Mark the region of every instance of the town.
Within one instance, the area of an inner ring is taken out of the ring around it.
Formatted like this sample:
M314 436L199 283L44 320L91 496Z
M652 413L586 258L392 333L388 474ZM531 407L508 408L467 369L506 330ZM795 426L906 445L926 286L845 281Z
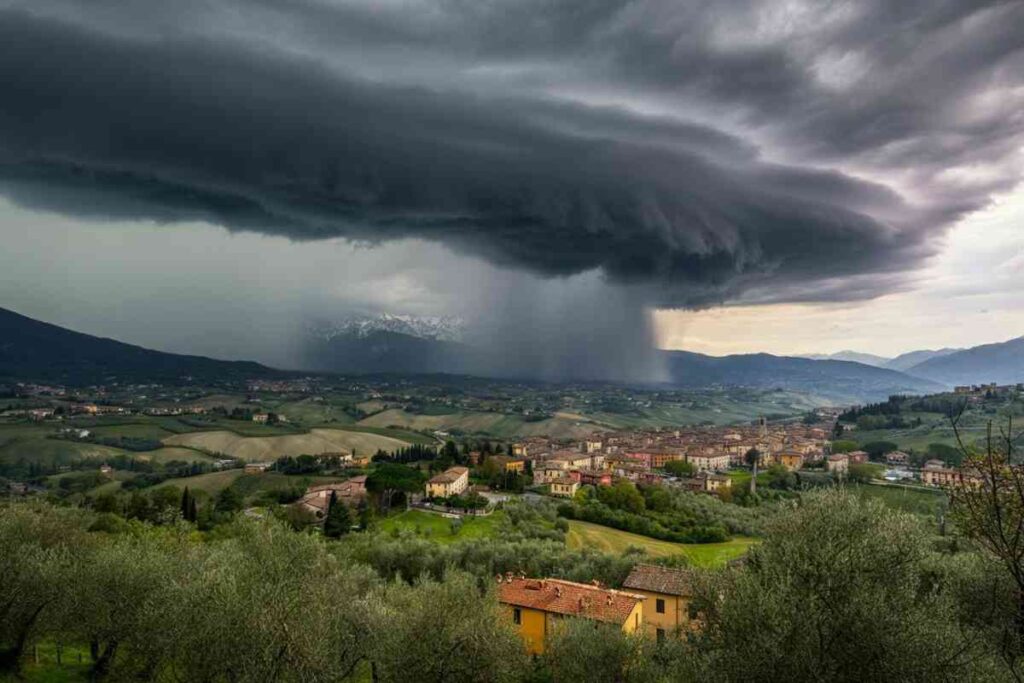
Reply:
M338 540L407 538L445 544L478 538L549 537L571 552L628 547L620 574L528 573L528 561L505 567L491 578L502 617L518 633L526 653L543 657L561 619L575 616L658 642L692 639L709 619L696 588L705 569L739 568L789 502L837 487L921 514L932 524L940 524L948 491L983 486L982 476L952 448L916 448L877 438L877 414L891 422L900 406L921 416L922 403L958 402L962 415L1017 404L1020 388L980 387L932 397L893 397L885 404L825 407L731 423L608 429L591 422L577 436L465 434L453 428L361 427L339 420L340 415L396 414L392 401L398 400L406 411L433 390L407 383L399 398L373 383L335 390L313 378L276 382L247 381L241 389L143 385L77 389L48 385L16 385L0 418L0 433L9 434L0 474L11 502L41 500L84 506L117 528L127 519L162 525L179 519L209 533L239 516L256 521L282 520L295 530ZM586 396L600 395L601 388L588 386ZM461 401L477 401L469 391Z

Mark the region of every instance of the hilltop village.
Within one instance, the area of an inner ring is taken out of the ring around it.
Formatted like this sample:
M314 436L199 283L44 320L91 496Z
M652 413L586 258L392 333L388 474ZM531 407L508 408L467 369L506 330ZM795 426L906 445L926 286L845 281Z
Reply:
M49 385L17 385L0 413L0 485L12 510L79 510L92 533L129 538L145 529L192 532L210 540L259 529L323 541L325 548L375 570L384 582L397 578L416 586L424 577L469 572L476 588L456 598L479 615L474 628L515 634L517 650L538 662L563 661L567 623L598 624L660 658L670 647L692 647L719 632L722 616L707 600L707 587L748 576L747 562L779 534L780 524L805 508L808 522L853 523L859 513L880 520L882 511L913 515L922 529L943 535L950 491L979 488L985 483L945 428L954 414L956 433L976 450L990 416L1018 414L1023 405L1017 388L977 387L926 397L895 396L876 404L788 409L788 414L749 415L778 399L775 394L648 395L624 401L621 388L582 387L576 391L488 385L459 393L457 400L431 384L349 384L339 389L311 379L208 388L156 385L71 388ZM705 410L703 400L736 412L730 419L637 425L655 415L680 415ZM545 404L544 418L530 421L523 405ZM615 415L634 424L608 428ZM872 528L862 520L842 535Z

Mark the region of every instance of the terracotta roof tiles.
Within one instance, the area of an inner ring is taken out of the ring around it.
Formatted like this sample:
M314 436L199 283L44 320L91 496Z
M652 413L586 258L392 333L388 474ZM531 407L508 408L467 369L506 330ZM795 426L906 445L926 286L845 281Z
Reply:
M690 574L685 570L652 565L638 564L633 569L623 584L627 588L642 590L669 595L686 596L692 593Z
M505 604L565 615L578 616L604 622L623 624L643 597L642 595L557 579L532 579L515 577L511 578L500 577L499 600Z

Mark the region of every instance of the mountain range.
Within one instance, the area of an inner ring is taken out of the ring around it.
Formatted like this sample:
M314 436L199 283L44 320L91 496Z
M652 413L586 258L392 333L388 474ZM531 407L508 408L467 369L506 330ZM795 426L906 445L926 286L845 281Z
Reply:
M849 351L842 351L834 354L806 356L818 360L846 360L898 371L919 378L939 383L946 386L989 383L1014 384L1024 381L1024 336L1004 342L983 345L966 349L945 348L936 350L918 350L890 358Z
M908 372L914 375L949 385L960 385L984 383L1013 384L1024 382L1024 336L1004 342L983 345L927 359L909 368Z
M931 393L956 384L991 382L1012 383L1024 381L1024 338L969 349L914 352L889 361L907 363L907 359L918 360L906 372L856 361L831 358L820 359L754 354L717 357L683 351L662 351L671 385L690 388L735 386L790 389L851 401L879 399L894 393ZM289 374L254 362L222 360L157 351L72 331L0 308L0 379L42 380L73 385L144 379L171 381L189 377L198 380L263 377ZM352 374L369 373L426 374L435 373L489 375L482 352L458 340L461 323L453 319L418 320L410 317L388 316L318 327L308 338L299 366L305 371Z
M95 337L43 322L0 308L0 379L45 381L75 386L104 383L111 381L135 381L154 380L174 382L187 378L202 380L253 378L283 374L279 371L254 362L215 360L207 357L160 352L106 338Z
M829 354L810 354L803 357L815 360L833 360L850 361L872 366L905 372L925 361L935 358L955 353L962 349L945 348L937 350L918 350L902 354L893 358L847 350Z
M378 315L353 315L334 322L320 321L310 325L307 331L308 338L326 341L341 337L350 337L365 338L380 332L396 333L424 339L457 342L463 338L465 327L464 321L460 318L452 316L425 316L399 315L385 313Z
M895 393L926 393L942 390L939 384L891 370L861 363L829 359L817 360L758 354L717 357L682 351L661 351L671 384L682 387L740 386L778 388L815 393L839 401L876 400ZM355 324L348 321L316 329L307 337L301 366L321 371L347 373L439 373L489 375L487 357L473 346L455 340L462 336L434 334L434 318L421 325L404 315L400 322L404 332L397 331L395 317L363 318ZM408 333L414 327L429 330L426 334L416 335Z

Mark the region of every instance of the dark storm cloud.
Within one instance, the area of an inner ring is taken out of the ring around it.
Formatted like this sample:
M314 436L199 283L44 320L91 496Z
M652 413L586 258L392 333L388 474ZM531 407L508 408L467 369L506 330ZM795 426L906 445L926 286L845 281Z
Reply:
M1024 75L1022 3L963 2L759 3L613 2L606 0L372 3L291 2L66 3L35 0L0 12L0 189L24 205L90 216L171 221L201 218L230 227L311 239L341 236L373 242L409 237L431 239L499 263L550 276L597 270L658 305L703 305L746 297L758 302L865 298L899 287L899 274L919 264L951 222L1015 181L1024 120L1010 98Z

